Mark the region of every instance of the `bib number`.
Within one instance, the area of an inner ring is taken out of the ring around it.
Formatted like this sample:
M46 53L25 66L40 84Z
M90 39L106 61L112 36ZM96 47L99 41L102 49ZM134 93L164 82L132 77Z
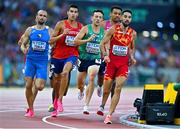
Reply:
M123 46L113 45L113 49L112 52L114 55L121 56L126 56L128 51L128 47L127 46Z
M46 47L46 42L36 41L32 41L32 49L36 51L44 51Z
M66 45L69 46L75 46L74 42L74 38L76 37L72 36L68 36L67 34L65 41Z
M100 50L100 45L98 44L88 42L86 46L86 52L94 54L99 54Z

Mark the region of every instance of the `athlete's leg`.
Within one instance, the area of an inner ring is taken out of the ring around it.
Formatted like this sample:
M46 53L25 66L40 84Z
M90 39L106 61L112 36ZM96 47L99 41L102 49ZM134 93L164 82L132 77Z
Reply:
M86 96L85 103L86 106L90 106L89 105L94 89L94 81L97 74L99 70L99 67L101 66L95 65L91 65L93 66L89 66L88 69L89 82L88 85L86 92Z
M53 112L51 114L52 117L56 117L58 113L58 102L59 94L59 90L60 86L59 88L61 80L61 75L60 74L58 75L59 74L54 74L53 85L54 96L53 105L53 111L52 109Z
M53 83L55 82L53 81L55 81L53 76L55 75L53 75L50 79L49 77L50 81L50 85L52 89L52 105L51 103L48 107L48 111L51 112L55 110L53 103L54 103L55 96L55 92L54 87L55 87Z
M24 72L25 76L25 89L26 87L25 91L26 99L27 99L28 107L29 107L25 115L26 116L33 116L33 112L32 114L27 113L29 112L30 109L32 113L34 109L33 108L33 100L34 102L32 87L33 89L33 77L34 79L36 69L34 65L33 64L34 62L32 60L26 59Z
M77 87L80 91L81 92L85 91L84 90L85 81L87 74L86 72L78 72L77 79Z
M108 65L107 63L106 72L104 77L103 90L103 95L101 104L97 112L97 114L103 116L104 114L104 108L109 96L112 85L114 79L114 75L116 71L115 65L113 63L109 63Z
M61 79L59 93L59 98L60 102L62 102L63 96L65 92L68 85L69 78L69 74L72 68L73 64L71 62L67 62L64 66L63 70L61 74Z
M71 76L71 72L70 70L68 78L68 82L64 95L65 97L67 94L70 83Z
M104 75L106 66L106 63L103 61L100 66L98 74L98 78L97 83L99 87L102 87L104 79Z
M59 92L61 79L61 75L59 74L55 74L53 78L54 78L53 81L53 88L54 94L54 98L57 99L59 98ZM54 102L54 101L53 100L53 102Z
M32 90L33 84L33 79L30 77L25 77L25 82L26 80L25 84L26 90L25 88L25 93L28 105L29 109L34 110L33 107L33 94Z
M54 81L54 77L50 80L50 84L52 89L52 104L54 102L55 96L54 83L55 79Z
M111 99L113 97L115 88L115 83L116 85L115 81L113 81L111 89Z
M97 83L99 87L102 87L104 78L104 75L98 73L98 78Z
M120 98L120 96L121 90L124 84L127 79L125 76L118 76L120 77L116 77L116 82L115 91L111 101L109 112L109 115L113 115L112 114L115 110Z
M97 87L97 94L100 98L102 95L102 87L104 78L104 74L98 73L98 77L97 82L98 86Z
M33 85L32 83L33 87L32 85L33 98L33 104L34 102L38 92L38 90L35 85L35 79L33 79Z
M83 72L78 72L77 77L77 88L79 89L78 98L80 100L82 100L84 96L84 89L85 81L87 74L87 72L85 71Z
M49 75L50 85L52 89L52 104L54 102L55 94L54 86L55 80L54 73L54 69L55 67L52 61L52 59L49 66Z

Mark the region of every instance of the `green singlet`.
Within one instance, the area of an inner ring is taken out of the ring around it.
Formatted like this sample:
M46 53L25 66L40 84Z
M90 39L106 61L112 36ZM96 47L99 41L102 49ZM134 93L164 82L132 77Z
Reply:
M88 30L88 34L87 34L82 38L84 39L88 39L91 35L96 34L96 37L91 41L86 43L79 46L79 58L85 60L92 60L99 59L101 58L100 47L100 43L104 36L104 28L100 27L100 29L99 33L95 33L92 28L92 26L90 23L88 26L87 24Z

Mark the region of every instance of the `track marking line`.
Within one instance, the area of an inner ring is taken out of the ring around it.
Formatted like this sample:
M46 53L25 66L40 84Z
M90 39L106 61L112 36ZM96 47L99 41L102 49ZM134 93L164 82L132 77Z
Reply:
M141 124L133 122L127 120L127 118L131 116L130 114L128 115L123 115L120 117L119 118L119 122L127 126L131 126L141 128L154 129L171 129L173 128L161 127L150 125Z
M42 120L44 122L48 124L56 126L61 127L68 129L77 129L79 128L70 127L72 126L67 126L59 124L56 124L48 121L45 119L51 118L51 116L45 116L47 117L43 117ZM57 115L58 116L64 116L71 115L82 114L78 112L79 113L65 113Z
M47 117L43 117L42 120L44 122L47 124L54 125L55 126L62 127L68 129L79 129L71 126L67 126L59 124L58 124L51 122L47 121L48 118L53 118L50 116L45 116ZM74 113L67 113L59 114L56 116L64 116L73 115L82 114L82 112L78 112ZM116 112L116 114L120 114L123 112ZM89 112L92 113L96 113L94 110L93 112ZM106 110L105 113L107 113ZM78 110L81 111L83 110ZM119 121L119 123L120 123L120 122Z

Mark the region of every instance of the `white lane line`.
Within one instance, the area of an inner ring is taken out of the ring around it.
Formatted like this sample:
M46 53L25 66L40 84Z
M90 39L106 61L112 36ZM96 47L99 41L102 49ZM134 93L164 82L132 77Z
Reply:
M71 126L67 126L59 124L58 124L51 122L47 121L48 118L53 118L50 116L45 116L47 117L43 117L42 120L44 122L47 124L53 125L58 127L62 127L68 129L79 129ZM82 110L79 110L78 114L77 112L75 113L68 113L58 114L58 116L64 116L73 115L82 114L82 111L81 113ZM116 114L119 114L123 112L121 112L116 112ZM93 112L89 112L92 113L96 113L94 110ZM103 112L106 113L107 113L107 111ZM71 111L73 110L68 110ZM77 111L78 111L78 110L77 109Z
M133 122L127 120L128 118L129 117L133 115L121 115L123 116L119 117L119 122L128 126L131 126L141 128L154 129L171 129L173 128L161 127L150 125L141 124Z
M60 125L62 124L56 124L48 121L45 119L51 118L51 116L45 116L47 117L43 117L42 120L44 122L48 124L53 125L55 126L64 128L69 129L77 129L79 128L75 128L70 126ZM65 114L60 114L57 116L64 116L69 115L82 114L80 113L63 113Z

